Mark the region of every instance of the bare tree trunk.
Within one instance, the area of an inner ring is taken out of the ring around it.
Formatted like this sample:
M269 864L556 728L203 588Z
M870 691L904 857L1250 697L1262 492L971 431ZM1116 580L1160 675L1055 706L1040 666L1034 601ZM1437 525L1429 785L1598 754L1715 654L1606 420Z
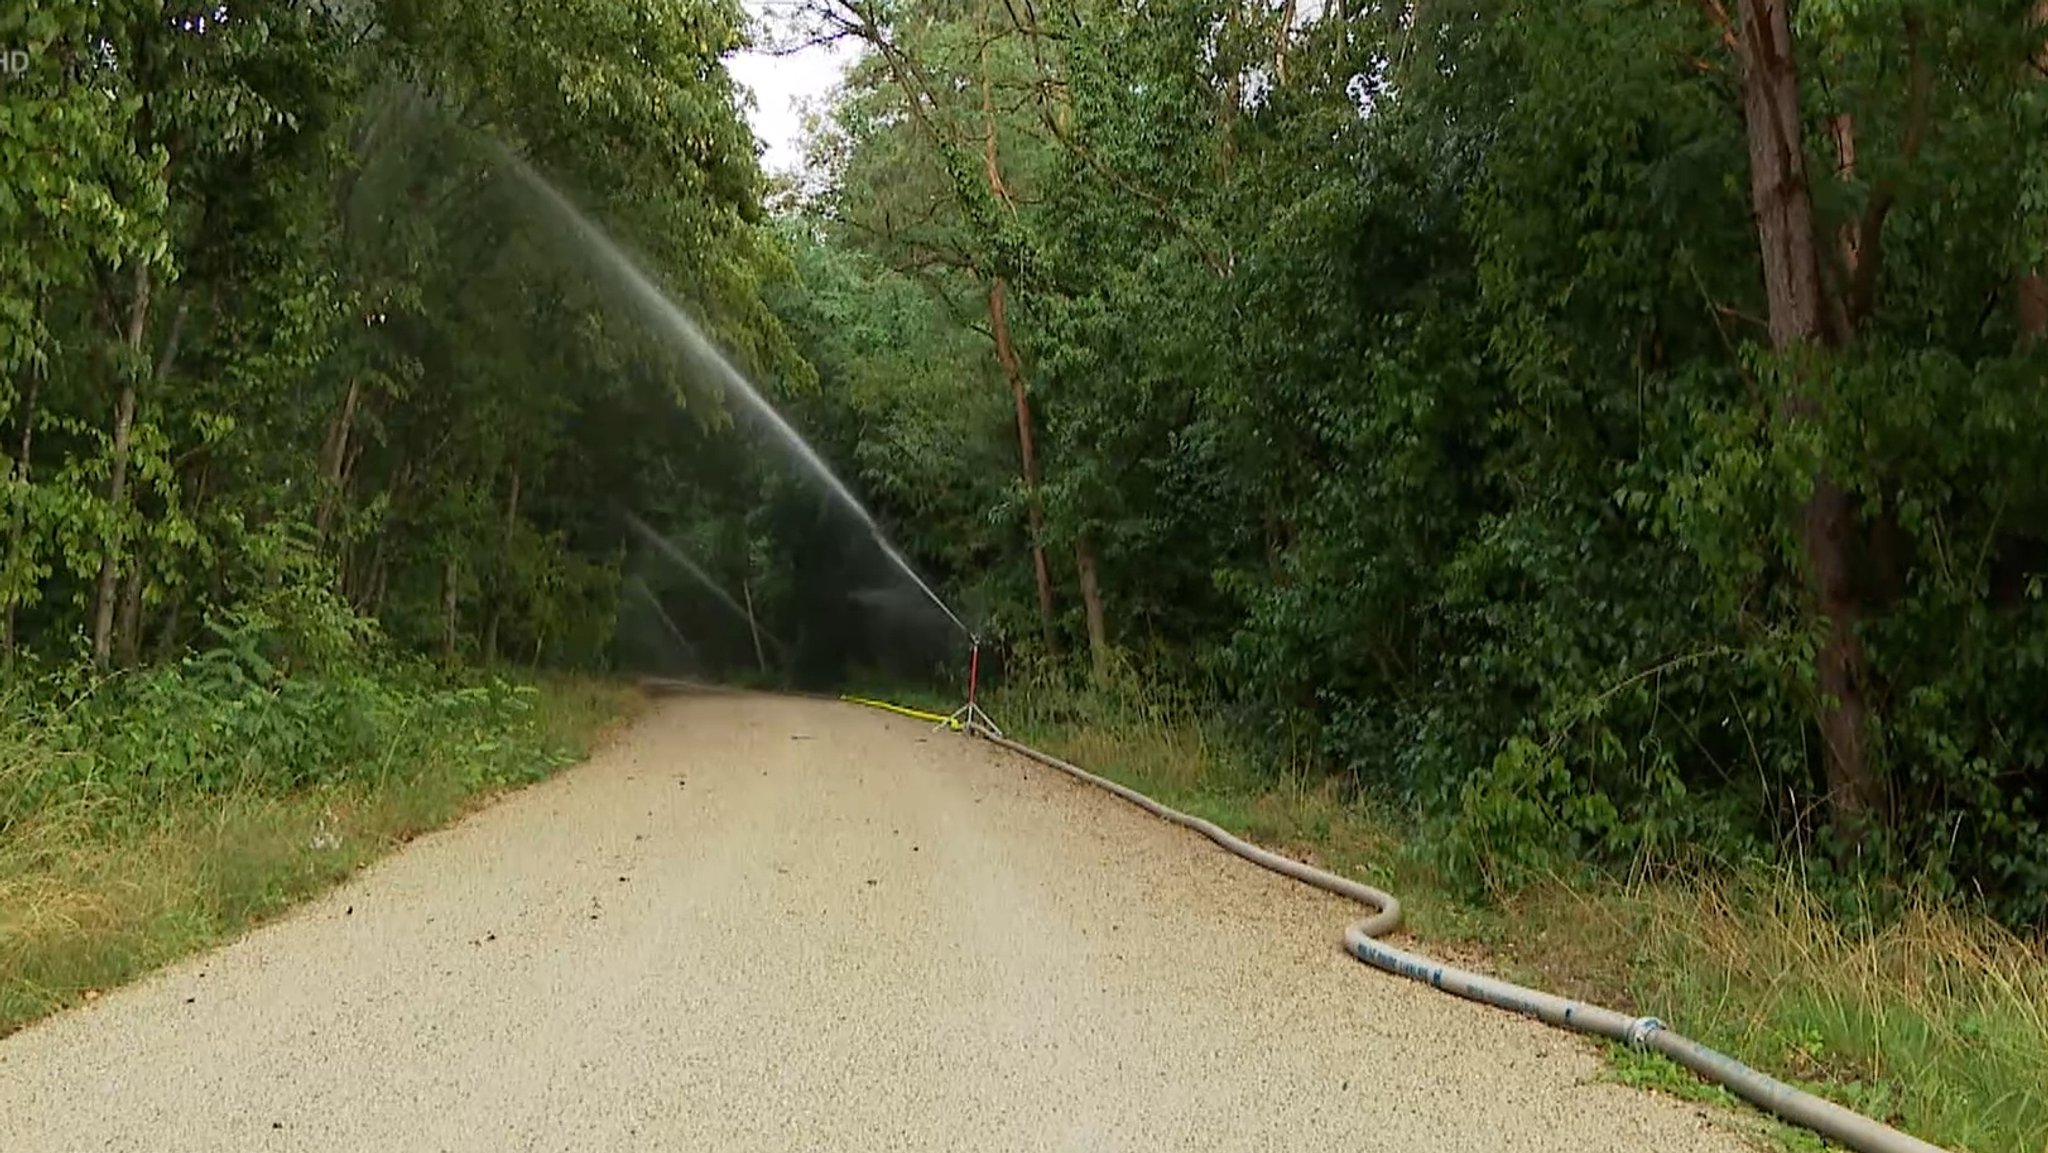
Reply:
M1789 0L1740 0L1739 50L1742 64L1742 102L1749 143L1752 194L1769 303L1769 328L1774 348L1793 359L1792 372L1810 371L1795 360L1830 343L1819 247L1804 154L1798 77L1788 13ZM1816 660L1818 718L1831 814L1838 829L1854 840L1883 803L1883 791L1869 760L1865 654L1858 634L1859 608L1849 564L1856 517L1847 494L1826 474L1819 475L1800 515L1800 543L1813 606L1827 627ZM1821 415L1816 401L1797 386L1780 407L1781 421L1811 420Z
M144 559L139 548L131 558L131 564L123 582L117 625L117 655L121 667L131 668L139 663L141 610L144 578Z
M380 584L384 568L384 534L379 533L364 575L359 599L355 602L360 610L371 616L376 616L380 607Z
M1050 570L1044 551L1045 523L1039 466L1035 449L1032 412L1026 383L1006 319L1006 279L999 273L990 277L989 312L998 361L1013 396L1022 474L1026 490L1027 524L1039 613L1042 643L1048 655L1059 651ZM982 9L983 44L980 57L981 66L985 177L992 197L1001 205L1015 209L1001 175L986 34L988 6L985 0Z
M1856 129L1854 115L1843 111L1830 118L1830 130L1836 146L1838 179L1845 184L1853 182L1856 175ZM1861 236L1855 220L1851 219L1841 224L1838 230L1838 241L1842 266L1849 279L1855 279L1861 265L1860 252Z
M92 655L95 666L105 668L111 655L118 574L118 555L122 533L120 524L127 504L127 477L132 426L137 400L137 372L132 367L124 371L114 415L108 497L111 525L103 545L104 553L96 584ZM132 356L140 358L145 337L152 285L148 263L138 261L135 267L134 288L125 335Z
M360 380L351 380L339 412L331 423L329 432L322 449L320 466L323 488L316 516L316 529L322 538L327 537L340 497L344 466L347 461L352 425L360 397Z
M389 498L383 515L382 530L374 534L375 539L363 607L365 613L374 618L381 618L388 585L387 542L392 535L391 526L411 482L411 468L409 460L401 457L393 473L386 493Z
M486 664L494 664L497 658L499 629L506 603L515 593L510 581L505 579L505 565L501 564L499 574L489 599L491 607L486 626L484 640L484 659ZM518 521L519 506L521 494L521 478L515 463L511 470L508 498L503 524L503 548L500 559L504 561L513 554L512 543Z
M1022 473L1026 491L1027 526L1037 594L1042 640L1048 653L1058 652L1054 600L1049 567L1044 550L1045 523L1039 466L1035 450L1032 413L1026 384L1011 341L1004 308L1005 281L998 275L991 280L989 307L998 358L1012 392Z
M17 457L13 465L14 479L25 488L30 485L34 420L36 416L41 376L40 370L32 370L25 399ZM11 520L7 563L10 568L23 563L22 552L26 535L28 515L25 508ZM17 646L16 615L19 596L11 589L4 615L4 653L11 659Z
M443 581L443 611L444 619L443 656L444 662L450 665L454 664L458 648L458 585L459 569L457 560L451 556L444 562Z
M756 619L754 606L751 596L751 587L750 576L743 576L742 584L743 598L759 670L765 675L768 670L760 633Z
M2023 347L2029 348L2048 336L2048 276L2036 271L2023 277L2019 286L2018 317Z
M1083 602L1093 670L1098 678L1105 677L1109 667L1109 649L1103 605L1099 587L1098 561L1092 543L1084 535L1076 544L1076 559Z
M179 644L184 595L174 591L165 614L165 618L157 633L156 646L157 660L167 659L176 652ZM211 457L201 453L193 486L193 494L187 516L196 523L202 515L209 492L211 473Z
M2038 267L2021 277L2018 287L2018 320L2023 348L2029 348L2048 337L2048 272ZM2048 76L2048 39L2042 39L2043 30L2048 30L2048 0L2037 0L2029 15L2029 29L2035 40L2031 59L2023 68L2031 82L2038 83Z
M1296 0L1284 0L1278 22L1275 40L1274 59L1275 75L1278 83L1284 85L1287 80L1288 54L1293 24L1296 17Z
M177 651L177 645L182 619L182 598L173 596L165 612L161 624L157 629L155 647L156 659L160 661L167 659Z

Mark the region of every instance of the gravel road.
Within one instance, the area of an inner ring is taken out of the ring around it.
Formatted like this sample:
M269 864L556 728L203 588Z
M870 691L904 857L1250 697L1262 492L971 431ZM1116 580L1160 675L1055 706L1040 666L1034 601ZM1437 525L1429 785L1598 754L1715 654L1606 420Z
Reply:
M992 748L856 706L764 696L666 699L586 765L517 795L362 872L352 883L235 943L0 1042L0 1151L560 1151L1199 1150L1729 1151L1746 1148L1724 1120L1695 1106L1605 1083L1592 1049L1556 1032L1367 970L1339 950L1345 904L1261 872L1114 799Z

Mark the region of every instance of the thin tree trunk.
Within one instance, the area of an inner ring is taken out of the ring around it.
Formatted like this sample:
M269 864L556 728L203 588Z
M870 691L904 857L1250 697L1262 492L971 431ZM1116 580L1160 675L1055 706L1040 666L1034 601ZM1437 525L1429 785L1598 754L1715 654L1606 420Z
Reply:
M445 663L452 665L455 661L458 648L458 582L459 571L458 562L453 556L444 561L443 582L443 613L444 619L443 658Z
M1296 0L1284 0L1278 22L1275 40L1274 65L1276 81L1283 86L1287 80L1288 53L1293 23L1296 16Z
M156 659L160 661L167 659L176 652L181 623L183 602L182 597L173 596L165 612L163 620L158 630L155 645Z
M32 369L26 394L17 456L13 466L14 478L24 490L31 484L33 431L39 397L41 372ZM27 567L22 553L26 536L28 515L25 504L19 513L11 519L7 564L10 569L19 567L25 571ZM4 616L4 647L6 656L11 659L17 649L16 614L21 590L10 590Z
M1856 129L1854 115L1843 111L1830 119L1830 130L1835 143L1837 158L1837 177L1845 185L1854 182L1856 175ZM1842 267L1848 279L1854 280L1860 268L1860 231L1855 220L1851 219L1839 225L1838 238Z
M2018 318L2023 348L2030 348L2048 336L2048 276L2038 272L2023 276L2019 286Z
M164 621L157 634L156 653L159 660L169 659L178 649L184 596L174 592L171 597ZM199 459L188 516L195 524L201 518L209 492L211 473L211 455L202 454Z
M323 446L320 465L323 488L316 516L316 529L323 539L328 533L339 502L345 464L349 458L348 453L352 425L360 398L360 381L351 379L339 412L331 423L329 433Z
M117 554L123 534L119 523L125 510L128 454L131 429L136 402L136 389L132 382L123 386L116 405L113 433L113 456L109 486L110 525L103 546L104 552L96 583L94 621L92 639L92 657L95 665L104 668L110 659L118 574Z
M112 433L112 454L108 492L110 523L96 583L92 652L94 665L104 669L111 656L119 570L118 561L127 496L127 477L132 426L137 400L137 371L131 368L123 372L123 382L116 404ZM133 357L140 359L146 331L152 285L148 263L137 261L134 276L134 296L130 303L125 339Z
M1098 562L1092 543L1084 536L1076 544L1076 559L1093 670L1097 679L1106 676L1109 666L1109 649L1104 611L1099 586Z
M743 576L742 584L743 598L759 670L764 674L768 671L764 651L752 601L750 576Z
M360 590L360 599L356 601L361 611L373 617L377 616L380 606L380 587L384 566L384 533L378 533Z
M1739 50L1742 60L1742 102L1749 143L1752 194L1769 303L1769 328L1774 348L1786 356L1795 375L1812 370L1798 360L1830 344L1814 212L1806 173L1799 90L1787 0L1740 0ZM1818 716L1830 810L1838 830L1854 841L1882 804L1883 792L1869 759L1866 657L1858 635L1859 609L1849 565L1856 518L1848 495L1823 471L1801 511L1799 536L1812 604L1827 627L1816 657ZM1806 421L1821 416L1818 403L1797 384L1779 409L1781 421Z
M1032 414L1027 385L1007 322L1005 277L999 271L990 277L989 312L998 361L1013 397L1022 475L1024 481L1029 539L1039 612L1042 642L1048 655L1058 652L1055 609L1050 569L1044 550L1045 522L1039 465L1035 449ZM982 7L983 46L980 57L981 68L985 177L992 197L1003 206L1014 209L1001 175L986 33L988 6L985 1Z
M1004 308L1005 281L998 275L991 280L989 307L998 358L1012 393L1022 473L1026 491L1027 521L1043 644L1049 654L1058 652L1054 601L1050 572L1044 549L1045 525L1039 466L1035 450L1032 413L1026 384L1011 341Z
M487 665L495 663L498 649L498 635L506 601L513 595L510 581L503 580L503 571L490 598L491 608L484 635L484 660ZM512 543L517 523L521 493L521 478L515 464L511 471L508 499L503 524L503 549L500 560L504 560L512 555Z
M371 617L381 619L388 586L387 542L393 535L393 525L411 481L411 468L409 460L401 456L392 475L391 481L386 491L388 499L375 540L367 589L368 597L363 610Z
M2030 348L2048 336L2048 272L2037 267L2020 278L2017 307L2022 348ZM2043 32L2048 29L2048 0L2038 0L2029 13L2029 30L2035 41L2031 59L2023 68L2030 81L2040 84L2048 75L2048 39L2043 39Z
M144 577L144 558L139 548L132 557L123 584L117 623L117 655L121 667L131 668L139 664L141 611Z

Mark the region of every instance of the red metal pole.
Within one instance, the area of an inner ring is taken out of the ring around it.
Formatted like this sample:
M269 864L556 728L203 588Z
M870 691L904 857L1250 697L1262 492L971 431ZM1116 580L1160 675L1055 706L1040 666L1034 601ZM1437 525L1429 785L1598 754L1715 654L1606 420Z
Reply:
M970 707L974 706L978 687L979 645L976 641L971 647L967 702Z

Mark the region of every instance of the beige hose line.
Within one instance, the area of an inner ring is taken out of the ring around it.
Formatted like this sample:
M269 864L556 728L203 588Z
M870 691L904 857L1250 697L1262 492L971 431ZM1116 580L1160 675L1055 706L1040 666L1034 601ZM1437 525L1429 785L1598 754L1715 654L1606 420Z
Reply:
M1398 900L1385 891L1324 871L1253 845L1209 821L1173 809L1144 794L978 725L971 725L969 733L1103 789L1159 817L1197 832L1221 847L1261 867L1366 906L1374 911L1344 930L1344 947L1357 959L1386 972L1423 982L1441 991L1541 1020L1553 1026L1607 1038L1660 1054L1780 1118L1862 1153L1943 1153L1936 1146L1782 1082L1669 1029L1654 1017L1633 1017L1602 1007L1578 1002L1452 966L1377 940L1399 926L1402 912Z

